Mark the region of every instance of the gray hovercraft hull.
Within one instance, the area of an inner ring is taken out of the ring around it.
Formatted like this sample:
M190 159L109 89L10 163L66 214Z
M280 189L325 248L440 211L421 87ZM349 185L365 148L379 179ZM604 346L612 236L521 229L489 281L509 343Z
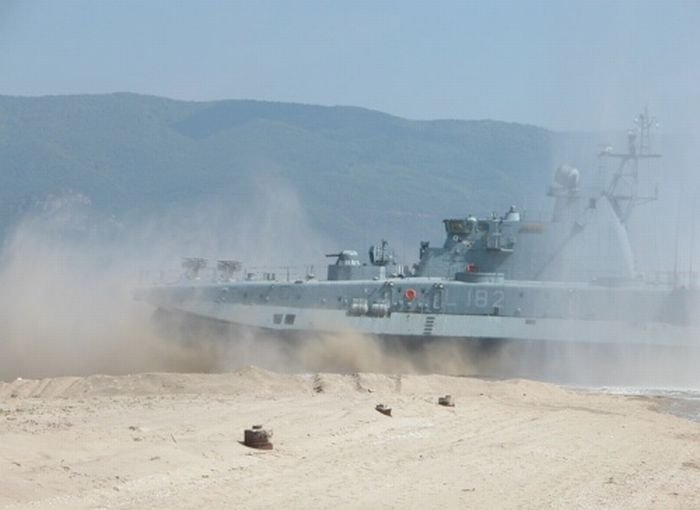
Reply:
M250 328L290 334L348 332L421 342L439 338L480 339L610 345L695 346L700 338L696 315L700 298L690 279L681 286L676 274L665 281L651 281L636 269L627 231L627 221L634 207L650 199L639 195L638 175L641 163L659 156L648 151L649 130L653 122L645 111L638 120L639 133L628 135L628 152L618 154L607 148L599 156L615 163L606 180L599 177L597 186L581 187L578 170L565 166L558 168L547 193L555 202L550 218L534 222L513 206L502 216L479 218L472 216L444 219L445 241L440 247L421 242L418 262L409 268L398 264L384 240L380 246L370 248L368 261L362 261L356 251L345 250L329 256L336 258L323 282L310 276L285 283L268 274L261 279L252 274L236 279L241 264L234 261L220 261L210 283L203 283L200 271L207 265L203 259L186 259L187 277L173 285L157 285L140 291L141 297L160 309Z

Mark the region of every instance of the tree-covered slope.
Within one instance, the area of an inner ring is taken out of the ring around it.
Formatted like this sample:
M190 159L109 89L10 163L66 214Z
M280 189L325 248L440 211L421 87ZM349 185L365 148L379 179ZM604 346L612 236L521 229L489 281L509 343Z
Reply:
M0 96L0 230L5 231L19 216L49 195L71 192L87 196L98 213L119 218L136 218L204 202L220 200L250 204L262 192L274 193L279 186L296 193L314 228L331 238L357 242L383 234L410 241L419 238L439 238L439 220L445 216L505 210L511 203L531 204L540 199L555 162L551 161L553 134L538 127L491 121L412 121L365 109L249 101L187 102L130 94L25 98Z

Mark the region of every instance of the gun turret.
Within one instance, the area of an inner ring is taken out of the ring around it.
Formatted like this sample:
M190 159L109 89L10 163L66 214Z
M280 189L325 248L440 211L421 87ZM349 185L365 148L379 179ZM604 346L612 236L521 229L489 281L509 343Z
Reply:
M343 250L339 253L327 254L325 256L330 258L337 257L336 265L341 266L359 266L361 265L357 251L353 250Z

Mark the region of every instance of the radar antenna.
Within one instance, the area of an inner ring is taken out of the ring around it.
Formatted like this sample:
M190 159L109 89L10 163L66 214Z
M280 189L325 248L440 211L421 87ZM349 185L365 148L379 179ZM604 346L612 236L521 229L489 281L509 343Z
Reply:
M661 158L661 154L651 153L651 129L658 127L656 119L649 114L647 106L635 120L636 127L627 133L628 148L626 153L614 152L611 146L606 146L599 154L599 159L608 158L618 160L619 162L608 187L604 193L609 199L615 212L622 224L626 224L634 208L644 203L656 200L658 196L658 187L656 188L653 196L641 196L639 192L639 164L641 160Z

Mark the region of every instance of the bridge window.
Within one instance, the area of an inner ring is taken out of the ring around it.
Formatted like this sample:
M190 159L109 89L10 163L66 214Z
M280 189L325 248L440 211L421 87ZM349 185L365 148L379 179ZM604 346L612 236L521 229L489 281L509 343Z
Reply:
M281 324L282 322L283 315L281 314L274 314L273 317L273 323L276 324Z
M471 223L461 219L453 219L449 220L445 220L445 224L446 230L449 235L462 235L469 234L471 230Z
M286 314L284 318L284 321L286 325L293 325L295 321L295 314Z

